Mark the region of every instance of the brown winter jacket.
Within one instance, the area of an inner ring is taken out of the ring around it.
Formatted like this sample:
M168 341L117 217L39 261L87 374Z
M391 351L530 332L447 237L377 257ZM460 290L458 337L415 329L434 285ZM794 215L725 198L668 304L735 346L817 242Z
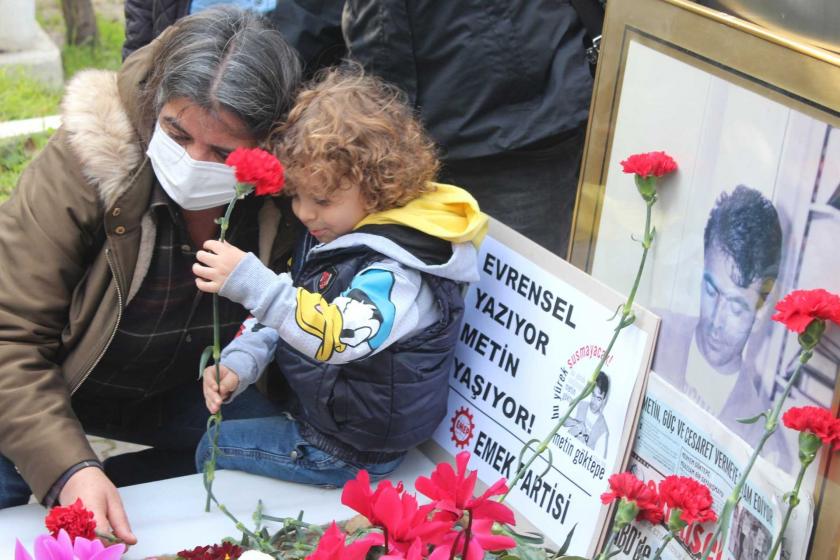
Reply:
M155 44L132 55L121 72L89 71L78 75L68 87L63 106L63 125L22 175L14 194L0 208L0 454L11 459L40 501L63 472L78 462L95 457L70 406L70 395L81 385L110 345L123 309L139 287L150 262L155 230L147 209L155 178L145 153L151 129L138 130L139 83L144 79L155 55ZM292 234L281 199L267 198L260 212L260 258L273 264L290 249Z

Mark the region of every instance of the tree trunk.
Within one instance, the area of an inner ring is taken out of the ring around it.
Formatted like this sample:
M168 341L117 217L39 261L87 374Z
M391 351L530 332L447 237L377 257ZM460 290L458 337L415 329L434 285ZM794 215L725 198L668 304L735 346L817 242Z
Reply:
M61 0L62 9L66 26L66 34L67 44L72 45L92 45L96 43L98 38L97 28L94 10L92 4L92 0Z

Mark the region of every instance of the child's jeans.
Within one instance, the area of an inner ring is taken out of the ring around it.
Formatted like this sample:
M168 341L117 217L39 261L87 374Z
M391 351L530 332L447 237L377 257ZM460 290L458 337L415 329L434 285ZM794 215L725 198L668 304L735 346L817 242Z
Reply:
M326 487L341 487L348 481L355 478L360 469L367 470L372 480L377 480L390 474L402 462L403 456L386 463L372 464L356 464L343 461L308 443L300 434L297 422L287 414L279 416L241 420L222 421L218 442L221 453L216 460L217 469L233 469L287 481ZM210 448L208 437L204 436L196 449L196 464L200 473L210 456Z

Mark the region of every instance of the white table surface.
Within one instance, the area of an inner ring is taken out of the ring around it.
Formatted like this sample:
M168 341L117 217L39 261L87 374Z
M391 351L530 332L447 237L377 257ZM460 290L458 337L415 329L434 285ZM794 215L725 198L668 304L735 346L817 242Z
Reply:
M225 536L240 537L232 521L212 506L211 513L204 513L205 495L201 474L121 488L120 493L138 542L123 558L140 559L159 554L174 554L180 550L217 543ZM252 515L261 499L265 514L278 517L295 517L303 510L305 522L320 524L352 517L356 513L340 503L341 490L328 490L280 481L234 471L217 471L213 494L249 528L253 528ZM45 508L31 504L0 511L0 559L13 558L15 539L19 538L31 554L35 537L46 532L44 524ZM429 476L435 465L419 451L412 450L390 479L394 481L403 481L408 491L414 492L413 483L419 475Z

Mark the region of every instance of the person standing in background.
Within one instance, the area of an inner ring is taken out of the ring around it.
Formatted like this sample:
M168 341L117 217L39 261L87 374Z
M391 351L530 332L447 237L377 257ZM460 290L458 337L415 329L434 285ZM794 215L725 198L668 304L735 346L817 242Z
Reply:
M184 16L201 11L210 7L223 5L234 6L263 15L270 13L276 6L277 0L238 0L234 1L224 0L125 0L124 6L125 26L125 38L122 51L123 61L136 50L148 44L168 27Z
M547 0L488 1L479 3L421 0L409 4L392 0L349 0L342 2L292 0L260 1L273 7L264 12L289 43L301 53L307 77L322 67L335 64L345 55L372 73L401 88L441 151L441 181L466 188L477 200L484 211L562 257L568 249L592 83L584 45L584 28L572 4ZM199 2L170 1L169 12L159 10L161 17L153 21L153 33L159 33L168 13L184 14L199 6ZM141 44L129 25L129 4L147 3L127 0L127 48Z
M344 3L342 30L350 57L368 70L406 91L432 138L440 145L442 163L441 182L455 184L468 190L477 200L482 210L552 251L564 257L568 246L592 83L584 46L584 29L572 4L547 0L464 2L417 1L409 4L390 0L349 0Z

